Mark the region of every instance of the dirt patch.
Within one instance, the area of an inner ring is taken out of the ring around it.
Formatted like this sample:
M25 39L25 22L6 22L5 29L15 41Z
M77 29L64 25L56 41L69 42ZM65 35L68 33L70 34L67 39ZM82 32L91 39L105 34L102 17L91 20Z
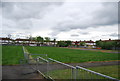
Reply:
M96 49L84 48L69 48L67 49L72 49L85 50L96 51L108 53L120 53L117 49L117 51L115 50L106 50L100 49Z
M120 65L120 61L99 61L97 62L91 62L79 63L70 63L70 65L77 66L86 67L84 68L91 67L104 66L116 65Z

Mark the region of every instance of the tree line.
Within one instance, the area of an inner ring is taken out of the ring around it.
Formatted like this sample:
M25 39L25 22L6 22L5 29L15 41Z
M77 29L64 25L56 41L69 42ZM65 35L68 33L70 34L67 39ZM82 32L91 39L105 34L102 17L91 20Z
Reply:
M112 49L117 50L115 49L120 49L120 42L118 41L96 41L96 45L97 47L101 47L103 49L111 50Z
M54 43L54 47L55 45L56 44L56 46L61 47L67 47L71 45L72 43L72 41L68 40L66 41L56 41L55 37L52 41L50 37L44 37L44 38L40 36L36 36L38 37L29 37L30 40L35 40L39 43L37 44L41 43L42 44L45 42L49 42L47 43L52 42ZM57 42L57 45L56 43Z

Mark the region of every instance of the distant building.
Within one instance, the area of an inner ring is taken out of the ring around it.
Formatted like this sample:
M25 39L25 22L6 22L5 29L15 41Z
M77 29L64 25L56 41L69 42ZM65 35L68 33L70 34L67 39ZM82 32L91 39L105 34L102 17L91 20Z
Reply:
M37 46L37 42L35 40L25 39L16 39L15 41L17 45L24 45L33 46Z
M120 39L111 40L113 39L105 40L101 40L101 39L98 41L107 42L113 41L120 42Z
M0 44L5 45L14 43L13 42L13 40L12 39L5 37L7 38L0 38Z
M0 38L0 44L3 45L11 45L9 44L16 45L20 45L33 46L56 46L57 45L57 41L53 42L55 41L43 42L39 42L35 40L27 39L19 39L21 38L17 39L13 40L14 39L6 38Z
M95 47L96 43L94 41L90 40L91 41L87 41L83 40L85 41L73 41L72 44L73 46L78 47L80 47L91 48L95 48L96 46ZM83 42L84 44L84 46L80 44Z

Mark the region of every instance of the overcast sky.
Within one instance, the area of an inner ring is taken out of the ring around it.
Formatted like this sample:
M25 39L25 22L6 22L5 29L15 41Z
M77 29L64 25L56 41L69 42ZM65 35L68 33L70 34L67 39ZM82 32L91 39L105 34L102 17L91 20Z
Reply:
M2 13L0 13L0 19L2 16L2 34L0 34L0 37L5 37L9 35L7 34L11 34L13 38L24 38L30 35L35 36L39 36L46 37L55 38L58 40L92 40L107 39L111 38L112 39L118 39L118 3L116 2L2 2L1 6L2 5L0 8L2 9Z

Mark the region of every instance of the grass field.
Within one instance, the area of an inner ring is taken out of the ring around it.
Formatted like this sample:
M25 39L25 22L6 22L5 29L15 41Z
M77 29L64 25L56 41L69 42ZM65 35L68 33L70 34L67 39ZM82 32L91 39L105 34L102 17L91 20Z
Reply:
M30 53L37 54L48 54L48 57L55 59L62 62L69 63L78 63L83 62L98 61L108 61L115 60L119 60L118 58L118 54L106 53L94 51L84 50L80 50L70 49L64 48L50 47L34 47L26 46L26 47Z
M6 65L19 64L20 59L23 59L24 57L23 53L22 46L2 46L2 65Z
M119 67L120 69L120 65L114 65L110 66L106 66L94 67L88 68L89 69L103 74L108 75L112 77L120 79L119 73L117 72L120 72L120 71Z
M106 66L92 67L88 68L88 69L101 73L115 78L120 79L119 73L118 75L119 70L118 67L119 69L120 65L119 66L117 65L113 65L111 66ZM49 75L55 79L67 79L71 78L71 70L70 69L66 69L64 70L56 70L48 72ZM92 74L91 76L90 73L86 72L82 70L81 70L79 71L78 71L77 75L78 73L77 79L91 79ZM103 77L97 76L96 75L96 80L97 79L105 79ZM92 76L94 76L95 77L95 75ZM92 78L94 79L95 79L95 78Z

